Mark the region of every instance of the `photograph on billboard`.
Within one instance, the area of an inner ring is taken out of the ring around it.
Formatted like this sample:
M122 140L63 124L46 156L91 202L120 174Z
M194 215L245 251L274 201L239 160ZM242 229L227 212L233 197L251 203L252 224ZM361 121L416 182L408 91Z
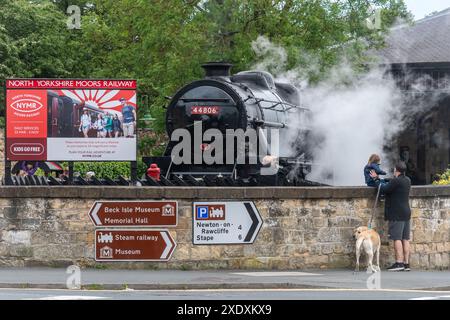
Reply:
M137 127L136 80L107 80L35 79L8 79L6 86L6 132L7 160L62 161L136 161Z

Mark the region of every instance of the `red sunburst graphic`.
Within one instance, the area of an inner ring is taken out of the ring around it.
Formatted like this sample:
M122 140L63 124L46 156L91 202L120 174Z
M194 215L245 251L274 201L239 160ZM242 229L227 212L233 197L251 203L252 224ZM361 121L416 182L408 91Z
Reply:
M113 113L120 113L122 108L120 101L121 97L126 99L128 104L136 107L136 92L132 90L81 90L58 90L58 94L66 96L72 99L77 102L83 102L88 105L94 107Z

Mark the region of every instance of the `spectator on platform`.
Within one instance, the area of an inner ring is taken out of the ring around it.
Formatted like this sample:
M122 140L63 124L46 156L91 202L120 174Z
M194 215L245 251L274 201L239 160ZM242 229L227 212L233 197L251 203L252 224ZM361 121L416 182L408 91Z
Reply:
M105 128L106 122L102 115L103 114L98 114L98 116L96 121L94 124L94 129L98 130L97 131L97 137L100 138L104 138L106 135L106 130Z
M136 111L134 107L130 105L127 105L127 102L125 98L121 98L120 100L122 107L123 125L124 137L129 138L133 138L136 125Z
M114 114L114 116L112 122L113 134L115 138L119 137L119 135L121 131L121 123L120 119L119 119L117 114Z
M19 175L24 176L33 176L36 172L39 167L39 163L38 162L28 161L22 161L20 166L20 170Z
M114 137L113 136L113 122L112 115L109 113L107 113L105 119L105 126L106 136L110 138Z

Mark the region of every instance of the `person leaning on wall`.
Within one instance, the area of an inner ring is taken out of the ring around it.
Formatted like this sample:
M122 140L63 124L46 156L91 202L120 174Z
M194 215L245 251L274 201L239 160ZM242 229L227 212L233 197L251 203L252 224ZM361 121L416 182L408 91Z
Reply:
M369 175L374 179L376 184L380 186L381 193L385 195L385 218L388 222L388 229L389 239L393 241L396 261L392 266L388 268L388 271L410 271L409 257L410 255L410 229L411 211L409 203L409 197L411 186L411 179L405 175L406 171L406 163L400 162L395 166L394 173L395 178L386 183L382 183L377 173L373 169Z

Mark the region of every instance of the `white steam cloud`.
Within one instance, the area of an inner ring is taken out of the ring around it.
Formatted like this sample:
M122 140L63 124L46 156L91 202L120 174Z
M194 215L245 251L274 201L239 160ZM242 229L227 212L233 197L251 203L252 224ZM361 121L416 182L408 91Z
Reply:
M383 147L387 144L391 144L395 138L407 126L407 117L403 111L406 104L404 96L393 80L385 70L375 67L362 74L354 72L349 63L343 62L330 71L327 78L320 83L312 85L307 80L310 73L320 69L317 60L305 54L302 58L306 67L293 70L286 70L287 54L283 48L275 45L262 36L251 44L260 61L254 69L269 71L274 74L276 81L290 83L298 87L301 93L301 103L309 108L312 112L311 130L314 136L312 153L314 158L314 164L312 172L306 177L310 180L338 186L351 186L364 185L363 169L370 155L377 152L382 158L382 168L387 171L393 165L387 163L387 159L392 159L392 155L384 154ZM408 103L409 117L425 107L419 103L413 109ZM297 135L298 122L287 124L294 129L290 134ZM419 91L420 81L415 89Z
M384 161L387 157L383 153L384 142L391 139L401 130L401 123L394 121L399 119L399 114L401 102L401 95L392 80L384 78L382 70L373 70L357 79L349 70L347 76L353 77L354 83L344 86L338 85L342 75L337 69L327 80L315 87L306 88L304 92L304 103L310 107L313 114L312 130L318 137L322 136L322 142L317 144L312 151L316 165L308 178L314 181L329 183L333 185L364 185L363 168L371 154L378 153Z

